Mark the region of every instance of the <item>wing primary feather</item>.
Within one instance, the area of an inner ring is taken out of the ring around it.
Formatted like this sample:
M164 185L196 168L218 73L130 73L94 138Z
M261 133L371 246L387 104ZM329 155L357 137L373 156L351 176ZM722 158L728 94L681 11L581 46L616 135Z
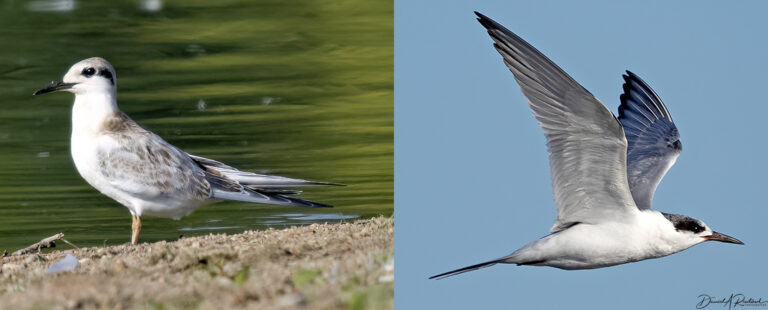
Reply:
M325 204L309 201L287 196L301 193L301 191L290 189L296 187L329 186L344 186L339 184L319 182L246 172L242 171L217 161L203 157L187 154L205 173L205 177L211 187L211 198L268 204L305 207L318 207L327 208L333 206Z
M623 87L624 93L620 96L619 119L624 129L628 144L627 153L627 176L633 198L639 209L651 209L653 196L658 185L666 173L674 163L682 150L679 133L666 106L655 91L643 80L638 75L626 70Z
M627 142L621 125L613 113L557 65L520 37L486 16L475 12L481 25L485 28L492 39L496 50L502 57L505 64L513 74L523 93L527 97L529 106L546 136L555 201L558 208L558 216L551 230L558 231L574 222L591 223L625 218L635 207L629 188L626 173Z

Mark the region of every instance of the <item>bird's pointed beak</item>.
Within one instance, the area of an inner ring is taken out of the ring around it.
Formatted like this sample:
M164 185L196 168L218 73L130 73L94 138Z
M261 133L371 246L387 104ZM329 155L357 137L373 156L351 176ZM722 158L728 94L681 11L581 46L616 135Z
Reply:
M33 93L33 95L39 95L56 91L68 89L72 88L73 86L77 84L78 83L67 83L56 81L52 81L48 86Z
M742 244L743 245L744 243L737 239L724 234L712 231L714 232L709 236L702 237L707 241L718 241L722 242L738 244Z

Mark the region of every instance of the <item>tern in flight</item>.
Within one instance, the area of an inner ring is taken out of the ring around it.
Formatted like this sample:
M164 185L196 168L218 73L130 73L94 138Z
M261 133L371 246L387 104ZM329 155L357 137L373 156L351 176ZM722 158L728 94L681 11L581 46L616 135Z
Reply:
M656 93L639 77L627 70L618 118L589 92L549 59L525 41L504 27L482 14L475 12L495 43L495 47L514 76L546 136L555 201L559 213L549 235L530 243L507 256L436 275L430 279L442 278L494 265L498 263L554 267L569 270L600 268L670 255L705 241L715 241L744 244L737 239L714 231L701 221L684 215L661 213L650 208L655 189L666 172L674 163L682 149L677 129L666 107Z

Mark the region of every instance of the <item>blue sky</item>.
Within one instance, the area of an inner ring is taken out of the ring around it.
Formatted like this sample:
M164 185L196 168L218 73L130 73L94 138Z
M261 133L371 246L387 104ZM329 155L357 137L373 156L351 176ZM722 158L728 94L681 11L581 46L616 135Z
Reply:
M768 214L764 198L767 185L765 119L768 109L765 94L768 66L768 2L759 1L655 1L618 3L614 1L397 1L395 7L395 79L396 305L397 309L592 308L602 309L695 308L700 293L720 298L740 293L748 297L768 299L764 262L768 253L768 234L763 227ZM544 137L512 76L502 62L485 30L475 21L474 10L495 19L539 49L617 114L624 69L633 71L650 84L666 104L682 136L683 153L657 189L653 208L669 213L687 214L747 243L743 246L709 241L668 257L596 270L568 271L545 267L496 266L437 281L426 279L431 275L502 256L548 233L555 217ZM708 309L724 309L717 304Z

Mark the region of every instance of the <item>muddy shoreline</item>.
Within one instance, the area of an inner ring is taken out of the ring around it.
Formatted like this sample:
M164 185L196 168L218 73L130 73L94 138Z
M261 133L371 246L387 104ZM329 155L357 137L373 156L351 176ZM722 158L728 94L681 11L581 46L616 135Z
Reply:
M3 257L0 278L0 309L372 309L389 309L393 307L394 283L393 218L378 217L371 219L339 224L318 224L280 229L249 231L234 235L214 234L185 238L170 242L143 243L138 246L125 245L59 250L48 253ZM75 270L52 273L46 272L51 264L64 258L67 253L74 255L79 263Z

